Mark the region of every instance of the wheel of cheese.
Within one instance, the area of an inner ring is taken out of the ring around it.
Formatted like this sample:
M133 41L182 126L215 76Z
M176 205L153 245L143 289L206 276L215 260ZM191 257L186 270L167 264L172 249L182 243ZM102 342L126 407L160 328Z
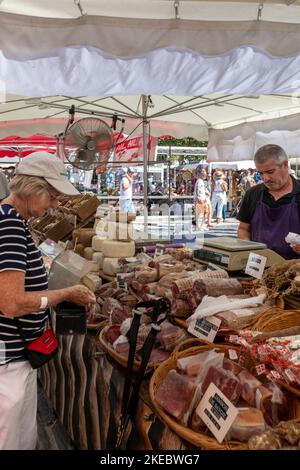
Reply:
M83 244L77 244L75 248L75 253L79 254L80 256L84 257L84 250L85 248Z
M103 266L102 269L103 273L112 276L114 276L120 271L119 258L104 258L103 262Z
M108 224L109 223L105 220L100 220L99 222L98 220L96 227L95 225L95 230L97 235L104 233L102 232L107 232Z
M84 248L84 258L88 260L92 260L92 258L94 251L91 247L88 247Z
M102 252L94 252L93 255L92 259L93 263L97 263L97 264L99 267L101 269L103 265L103 261L104 257Z
M98 273L99 275L100 268L99 263L95 262L92 261L90 269L91 274L92 273Z
M81 280L81 283L87 287L93 292L94 292L100 287L102 283L102 279L97 275L93 273L88 273L88 274L84 276Z
M103 242L107 240L107 238L105 237L96 235L96 236L93 237L92 242L92 246L93 250L97 252L101 252L103 251L102 246L103 246Z
M96 234L95 230L91 229L81 228L77 229L74 229L72 235L73 241L77 240L77 243L83 244L86 248L87 247L91 246L92 237L96 235Z
M109 221L107 227L108 228L107 232L108 238L112 240L129 241L133 238L132 235L133 229L131 224L112 222Z
M105 258L117 258L130 257L134 256L135 252L135 242L133 241L125 242L121 241L109 240L105 240L102 244L102 250Z

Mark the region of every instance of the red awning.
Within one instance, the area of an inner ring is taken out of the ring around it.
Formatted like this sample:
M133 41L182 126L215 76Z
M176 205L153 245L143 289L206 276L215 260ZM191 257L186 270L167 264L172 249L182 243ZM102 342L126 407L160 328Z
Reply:
M35 151L40 150L46 151L50 153L56 153L56 138L51 136L44 136L40 134L36 134L31 136L26 137L22 137L13 135L0 139L0 158L8 157L12 158L17 156L21 158L25 157L31 153Z

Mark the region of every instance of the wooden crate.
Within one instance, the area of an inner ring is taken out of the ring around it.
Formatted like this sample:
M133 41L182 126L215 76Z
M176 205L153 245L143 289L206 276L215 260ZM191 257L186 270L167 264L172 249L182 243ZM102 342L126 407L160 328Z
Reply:
M97 208L100 204L100 202L97 197L98 196L93 196L84 200L80 206L75 208L72 209L74 209L74 213L78 216L81 221L83 221L87 219L96 212Z
M73 226L69 221L65 219L61 219L52 227L44 233L44 236L46 240L48 238L56 242L60 241L61 240L72 232L74 227Z

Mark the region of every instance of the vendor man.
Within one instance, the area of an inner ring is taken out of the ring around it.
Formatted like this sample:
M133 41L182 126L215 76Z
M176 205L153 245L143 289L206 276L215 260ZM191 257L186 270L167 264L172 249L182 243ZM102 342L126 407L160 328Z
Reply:
M300 245L291 246L284 240L289 232L300 234L300 182L289 175L288 158L284 150L278 145L269 144L258 149L254 157L254 162L257 170L263 179L263 184L259 184L247 190L243 199L237 218L240 222L238 230L238 237L245 240L250 240L264 243L271 249L286 259L300 258Z

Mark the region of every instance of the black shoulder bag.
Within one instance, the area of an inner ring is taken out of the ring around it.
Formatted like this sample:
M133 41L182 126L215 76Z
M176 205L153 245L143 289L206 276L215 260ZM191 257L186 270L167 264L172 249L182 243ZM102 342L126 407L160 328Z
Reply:
M50 311L48 308L47 312L48 314L49 326L42 335L38 338L30 342L26 342L25 336L22 330L20 322L18 318L16 318L17 327L25 348L25 352L26 358L34 369L38 368L42 366L55 357L58 351L58 342L52 328L52 325Z

